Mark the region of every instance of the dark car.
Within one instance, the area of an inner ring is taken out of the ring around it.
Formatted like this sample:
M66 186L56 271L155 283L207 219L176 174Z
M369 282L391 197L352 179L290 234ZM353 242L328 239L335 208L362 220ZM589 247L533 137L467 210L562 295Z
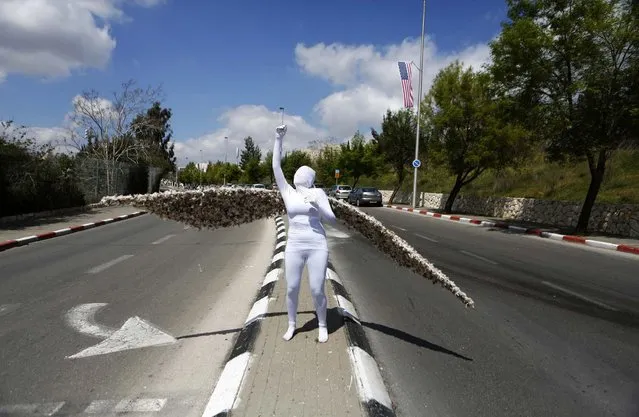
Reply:
M358 206L367 205L382 206L382 194L377 188L373 187L363 187L359 188L356 188L348 195L347 200L350 204L354 204Z

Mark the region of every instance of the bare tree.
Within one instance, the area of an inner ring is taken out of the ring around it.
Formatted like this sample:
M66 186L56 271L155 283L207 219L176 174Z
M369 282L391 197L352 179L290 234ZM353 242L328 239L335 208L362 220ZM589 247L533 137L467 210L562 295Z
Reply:
M133 121L138 114L142 113L156 101L160 100L162 93L161 87L151 87L143 88L137 87L135 80L129 80L121 85L121 91L113 92L111 100L104 98L95 90L86 91L74 99L73 106L73 111L70 116L70 133L67 139L67 144L104 163L106 171L107 194L112 194L112 182L116 167L121 162L128 162L135 163L144 155L145 149L144 145L135 140L135 132L142 126L134 126Z

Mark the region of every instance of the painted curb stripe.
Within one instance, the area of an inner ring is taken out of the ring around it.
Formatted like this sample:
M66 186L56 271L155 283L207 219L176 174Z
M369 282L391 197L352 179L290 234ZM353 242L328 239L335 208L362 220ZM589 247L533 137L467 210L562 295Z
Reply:
M348 308L352 310L357 320L347 314L342 314L345 329L349 355L361 402L368 417L395 417L396 415L392 407L392 403L366 335L364 328L359 320L357 313L348 293L337 273L333 264L329 260L327 272L327 279L330 283L341 308L348 304Z
M138 211L133 213L119 216L115 218L106 219L91 223L88 223L81 225L72 226L54 231L46 232L35 235L0 242L0 252L12 248L29 244L35 242L65 235L89 229L114 222L139 216L146 213L146 211Z
M270 300L282 269L284 253L278 250L284 247L279 245L281 240L285 241L285 233L282 238L280 233L277 238L272 260L266 271L264 279L245 321L244 325L239 333L231 351L204 411L201 417L226 417L230 415L240 391L244 379L251 361L255 343L260 332L262 320L267 314ZM278 216L275 220L276 224L282 219ZM281 252L282 257L278 256Z
M519 226L515 226L502 222L495 222L455 216L444 215L440 213L435 213L424 210L417 212L412 209L390 205L385 205L386 208L395 209L421 215L447 220L457 221L463 223L469 223L477 226L498 228L510 230L517 233L532 235L553 240L563 241L577 244L581 244L601 249L612 250L639 255L639 247L632 246L588 239L581 236L565 235L543 231L537 228L527 228Z

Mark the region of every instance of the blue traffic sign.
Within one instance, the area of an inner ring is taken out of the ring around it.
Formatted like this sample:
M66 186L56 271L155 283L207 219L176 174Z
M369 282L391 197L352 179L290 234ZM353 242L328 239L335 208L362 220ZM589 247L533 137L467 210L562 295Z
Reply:
M414 168L419 168L421 165L421 161L418 159L417 159L413 161L412 164Z

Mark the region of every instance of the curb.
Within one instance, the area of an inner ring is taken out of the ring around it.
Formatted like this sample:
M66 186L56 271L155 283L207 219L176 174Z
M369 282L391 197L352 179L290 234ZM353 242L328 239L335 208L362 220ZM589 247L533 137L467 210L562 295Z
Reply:
M262 320L268 312L269 301L280 274L283 270L284 254L286 243L286 233L284 223L280 215L275 218L277 234L275 246L271 263L267 270L261 287L256 296L252 307L228 357L220 376L211 395L204 411L201 417L226 417L230 416L238 395L253 353L254 345L261 329Z
M109 218L95 222L70 227L54 231L46 232L35 235L26 236L21 238L8 240L0 243L0 252L13 248L26 245L35 242L65 235L89 229L119 221L139 216L146 213L146 211L138 211L133 213L119 216L114 218Z
M349 356L357 384L360 400L368 417L392 417L396 416L390 396L387 390L363 327L350 297L338 275L333 265L329 260L326 279L331 283L339 309L344 319L344 325L347 337L348 349Z
M389 205L385 205L384 207L436 218L463 223L471 224L483 227L489 227L505 229L524 234L533 235L543 238L585 245L594 247L604 249L639 255L639 247L588 239L580 236L566 235L556 233L546 232L537 228L528 228L510 225L504 222L496 222L469 218L453 215L448 215L432 212L425 210L418 210L411 208Z

